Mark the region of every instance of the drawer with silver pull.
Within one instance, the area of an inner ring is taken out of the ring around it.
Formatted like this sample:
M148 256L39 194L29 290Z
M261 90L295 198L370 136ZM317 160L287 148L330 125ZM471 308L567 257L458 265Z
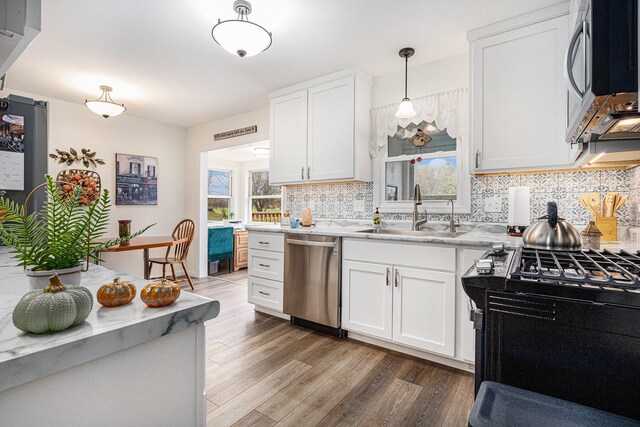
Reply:
M263 233L250 231L249 234L249 249L255 249L269 251L280 252L284 252L284 235L280 233Z
M282 312L283 308L283 284L284 283L250 276L248 279L248 301L256 305L277 311Z
M249 275L255 277L278 281L283 281L284 273L284 254L279 252L273 252L253 249L249 249L248 272Z

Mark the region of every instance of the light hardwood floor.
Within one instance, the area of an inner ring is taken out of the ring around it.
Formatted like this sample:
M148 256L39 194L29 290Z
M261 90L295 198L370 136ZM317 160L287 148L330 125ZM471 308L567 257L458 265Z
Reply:
M207 426L313 426L317 425L372 426L465 426L473 399L473 375L447 367L347 339L342 340L290 325L287 321L258 313L247 302L246 269L235 273L194 281L195 293L219 300L222 308L218 317L206 323L207 344L206 389L208 401Z

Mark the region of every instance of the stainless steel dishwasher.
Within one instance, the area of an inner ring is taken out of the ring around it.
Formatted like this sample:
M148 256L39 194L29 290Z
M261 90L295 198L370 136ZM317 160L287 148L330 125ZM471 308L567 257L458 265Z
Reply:
M340 318L341 286L340 275L341 253L341 241L338 237L292 234L285 234L284 265L284 313L291 315L291 323L342 337L347 333L341 329Z

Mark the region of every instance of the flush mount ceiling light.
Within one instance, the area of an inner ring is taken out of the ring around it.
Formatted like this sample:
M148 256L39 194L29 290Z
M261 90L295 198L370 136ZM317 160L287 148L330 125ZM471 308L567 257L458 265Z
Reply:
M253 149L255 157L269 157L270 155L270 148L266 147L257 147Z
M217 24L213 27L211 33L214 40L223 48L230 53L242 57L248 57L256 55L269 48L272 42L272 34L261 26L248 20L248 16L252 10L251 4L245 0L236 0L233 5L234 10L238 13L237 19L222 21L219 19Z
M119 115L127 110L124 104L118 104L113 101L109 93L113 90L111 87L103 85L99 87L102 91L102 95L98 99L89 101L90 100L85 100L85 105L93 112L106 118Z
M415 51L413 48L408 47L400 50L399 53L400 57L405 58L405 95L402 102L400 104L396 113L395 112L395 117L402 119L409 119L415 117L416 113L410 100L407 95L408 66L408 58L414 55Z

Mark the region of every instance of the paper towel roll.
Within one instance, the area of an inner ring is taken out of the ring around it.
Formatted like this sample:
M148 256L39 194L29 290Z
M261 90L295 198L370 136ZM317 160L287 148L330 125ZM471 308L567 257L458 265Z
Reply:
M510 187L509 192L508 226L527 226L531 224L530 213L530 187Z

